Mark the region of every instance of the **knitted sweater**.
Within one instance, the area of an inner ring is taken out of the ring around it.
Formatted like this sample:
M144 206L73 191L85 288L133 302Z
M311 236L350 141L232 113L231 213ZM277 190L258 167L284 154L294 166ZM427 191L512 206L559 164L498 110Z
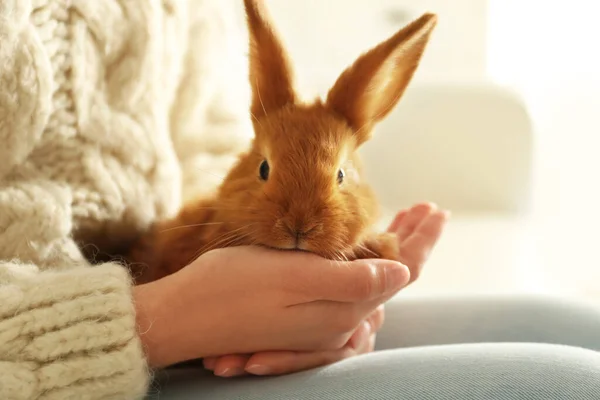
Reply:
M0 399L132 399L144 397L150 376L136 329L129 276L120 265L93 262L83 254L100 254L125 244L154 220L174 214L183 200L212 190L250 134L243 25L231 2L221 0L0 0Z

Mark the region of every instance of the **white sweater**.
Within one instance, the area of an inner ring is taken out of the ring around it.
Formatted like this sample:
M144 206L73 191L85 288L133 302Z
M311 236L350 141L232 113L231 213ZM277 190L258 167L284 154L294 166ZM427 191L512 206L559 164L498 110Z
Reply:
M137 333L129 277L122 267L111 264L91 265L82 253L99 254L123 245L153 220L174 214L182 200L212 190L250 136L244 26L231 0L0 0L0 399L132 399L144 397L150 376Z

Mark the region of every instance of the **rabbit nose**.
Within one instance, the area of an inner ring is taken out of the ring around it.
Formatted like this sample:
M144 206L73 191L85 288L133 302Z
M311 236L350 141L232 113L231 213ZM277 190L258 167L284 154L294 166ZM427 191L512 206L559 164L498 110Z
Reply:
M294 225L287 223L286 222L285 226L289 234L297 241L309 235L315 228L314 226L310 226L302 225L298 224Z

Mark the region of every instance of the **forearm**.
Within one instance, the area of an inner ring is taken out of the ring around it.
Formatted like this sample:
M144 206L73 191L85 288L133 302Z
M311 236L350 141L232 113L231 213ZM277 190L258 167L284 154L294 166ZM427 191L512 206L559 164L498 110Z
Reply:
M136 324L138 328L142 345L150 368L157 369L183 361L178 349L181 343L181 338L177 338L176 329L177 320L173 316L175 310L171 309L168 301L170 297L168 293L172 280L169 276L160 280L134 287L133 295L136 312Z
M186 285L185 279L178 272L156 281L140 285L133 288L133 293L138 331L149 367L153 369L158 369L182 362L206 356L210 347L206 342L207 338L201 327L189 322L196 317L189 314L196 311L189 309L192 302L187 299L190 293L184 289ZM204 312L203 316L210 321L209 313Z

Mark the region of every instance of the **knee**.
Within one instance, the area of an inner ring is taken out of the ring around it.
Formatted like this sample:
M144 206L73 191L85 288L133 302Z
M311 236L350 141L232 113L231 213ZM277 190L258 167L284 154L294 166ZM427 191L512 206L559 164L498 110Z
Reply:
M523 399L536 400L559 399L595 400L600 399L600 353L591 350L560 345L540 344L475 344L435 346L400 350L382 353L381 357L386 359L385 371L379 371L380 376L386 377L392 382L399 382L398 393L402 393L405 399L493 399L512 400Z

